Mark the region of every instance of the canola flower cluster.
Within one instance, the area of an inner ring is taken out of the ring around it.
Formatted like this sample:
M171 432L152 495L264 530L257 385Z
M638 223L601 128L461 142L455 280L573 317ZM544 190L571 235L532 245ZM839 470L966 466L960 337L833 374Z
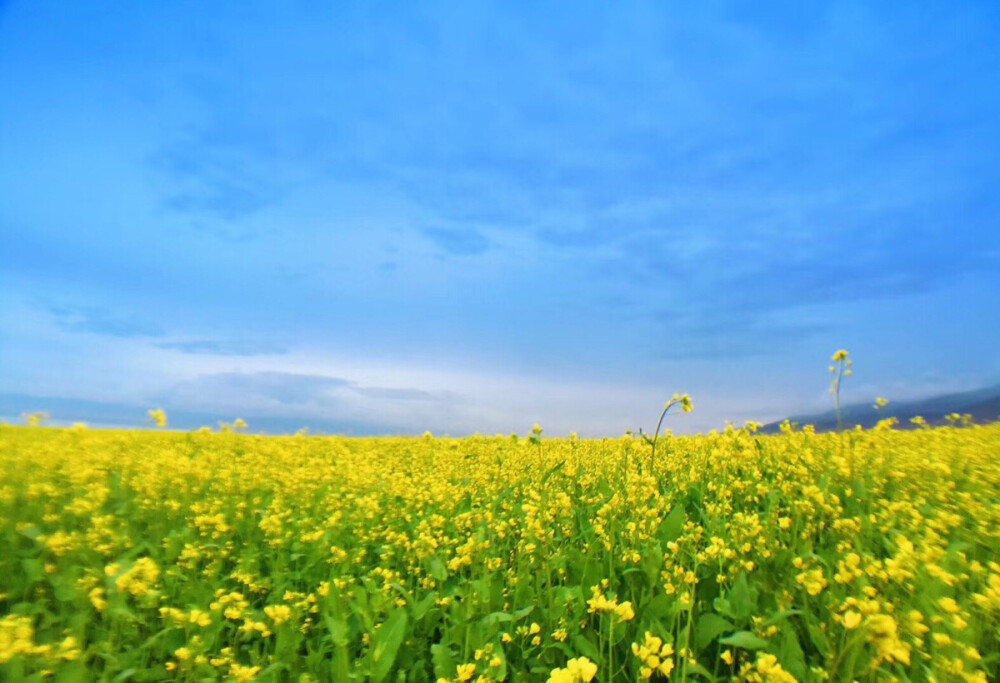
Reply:
M400 681L426 682L699 680L704 681L985 681L1000 677L1000 426L955 425L905 432L883 427L819 435L809 428L763 437L751 426L695 437L660 436L651 468L651 441L629 435L616 439L543 438L538 426L526 437L411 438L265 437L243 434L244 422L218 432L123 431L0 426L0 681L57 680Z

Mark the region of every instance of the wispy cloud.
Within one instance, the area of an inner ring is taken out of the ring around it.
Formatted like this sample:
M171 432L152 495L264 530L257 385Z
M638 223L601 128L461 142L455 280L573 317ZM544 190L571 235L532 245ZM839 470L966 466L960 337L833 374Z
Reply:
M257 236L256 230L248 226L245 220L280 201L284 193L283 185L279 179L269 176L262 167L269 161L260 141L221 134L207 128L192 138L175 140L152 157L150 163L165 191L163 207L186 217L195 228L228 240L245 241Z
M433 392L415 388L366 386L349 379L331 376L267 371L246 373L240 372L208 373L178 384L169 395L176 402L215 400L227 403L234 400L250 404L261 401L282 406L334 406L349 400L353 397L362 397L386 401L447 401L457 397L447 392Z
M466 256L481 254L488 250L491 242L475 228L424 228L421 233L446 252L453 255Z
M179 351L186 354L198 354L228 356L243 356L280 355L288 352L288 346L266 341L246 339L218 340L201 339L197 340L158 342L154 346L162 349Z
M96 334L114 337L159 337L165 333L162 327L156 323L132 313L119 313L109 308L98 306L75 306L51 304L45 307L60 328L67 332Z
M228 405L242 403L249 406L262 401L276 405L293 406L327 402L334 399L337 393L352 386L352 382L345 378L277 372L261 372L253 373L227 372L206 374L178 384L170 393L170 397L175 403L202 405L217 402Z
M430 392L418 389L406 388L371 387L351 386L352 391L360 395L380 399L384 399L396 401L427 401L442 400L443 394Z
M662 333L656 336L657 356L662 360L715 359L742 360L751 357L766 357L799 346L804 341L828 335L832 327L829 323L790 322L769 320L761 315L754 313L742 315L714 315L692 314L676 317L664 315L661 320Z

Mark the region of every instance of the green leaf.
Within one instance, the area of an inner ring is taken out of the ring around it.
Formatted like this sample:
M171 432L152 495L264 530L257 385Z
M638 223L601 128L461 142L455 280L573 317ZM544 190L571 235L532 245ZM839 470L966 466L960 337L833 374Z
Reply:
M58 583L53 590L53 595L57 601L66 603L75 601L80 597L79 593L74 586L63 583Z
M330 671L332 680L347 680L349 676L349 659L347 647L349 641L347 625L342 619L326 616L324 620L334 645L334 655L330 662Z
M646 605L642 610L643 616L649 616L661 621L673 616L672 608L676 601L675 599L661 592Z
M373 665L372 674L372 680L376 683L381 683L389 674L395 661L397 653L405 635L407 626L407 612L403 609L397 609L392 614L374 635L371 656Z
M412 606L414 620L418 621L424 617L430 609L434 607L437 596L436 592L432 591L422 600Z
M566 462L565 459L554 466L545 473L542 478L540 482L541 485L544 485L555 473L559 471L565 466Z
M716 612L731 618L735 618L733 608L729 600L723 597L718 597L713 600L713 607Z
M748 631L738 631L725 638L718 639L720 644L749 650L755 650L764 648L768 645L768 641L763 639Z
M18 533L27 538L32 540L36 540L41 533L40 529L37 526L32 525L25 527L18 530Z
M88 679L89 677L87 669L82 658L77 660L63 664L58 667L55 677L56 683L73 683ZM134 669L128 669L115 678L114 681L124 681L130 678L137 671ZM10 680L18 680L15 674Z
M498 642L494 642L495 647L494 648L495 656L499 657L501 661L501 666L491 671L495 681L503 681L507 679L508 675L507 660L502 645Z
M779 649L778 654L779 661L785 669L799 680L804 680L806 675L806 669L805 656L798 639L797 635L793 629L785 629L782 633L782 638Z
M716 680L715 676L703 666L699 664L692 664L688 663L686 670L687 675L697 674L711 681Z
M264 680L270 680L271 674L277 673L279 671L288 669L288 665L281 662L277 662L267 667L256 676Z
M446 645L439 643L431 646L432 661L436 677L450 680L455 675L456 667L451 651Z
M157 643L157 641L173 631L175 627L173 626L169 626L163 629L162 629L155 634L146 639L138 648L140 651L148 649L152 646Z
M777 624L787 619L792 616L803 614L802 610L792 609L786 609L775 613L766 620L763 625L766 626Z
M529 614L535 609L535 605L530 605L518 610L513 613L513 619L516 621L521 619L525 617Z
M433 556L428 560L429 566L428 570L432 577L438 581L443 581L447 579L448 575L447 569L443 561L438 556Z
M601 661L601 655L597 647L588 639L582 635L576 635L573 640L573 644L576 651L581 654L594 661Z
M673 541L680 537L686 520L686 514L682 505L675 505L661 524L659 538L665 542Z
M699 618L695 627L694 640L696 649L700 651L720 635L724 633L730 632L734 629L734 625L726 619L714 613L705 613Z
M333 643L339 646L346 645L348 641L347 632L348 634L346 623L341 619L335 618L327 615L324 620Z
M45 574L42 560L35 558L30 559L26 558L21 560L22 569L29 581L34 582L41 581L45 576Z
M514 618L512 615L505 612L493 612L482 618L481 623L487 626L493 626L500 623L512 622Z
M735 580L732 588L726 597L732 609L733 615L740 620L746 620L751 616L753 606L751 593L745 573L741 572Z
M828 638L824 632L815 624L810 624L808 627L810 638L813 644L822 656L827 656L830 651L830 643Z

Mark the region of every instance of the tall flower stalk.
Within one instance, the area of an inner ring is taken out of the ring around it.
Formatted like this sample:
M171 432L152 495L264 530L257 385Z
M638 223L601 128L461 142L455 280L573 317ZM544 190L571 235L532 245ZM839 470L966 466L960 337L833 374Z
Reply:
M650 438L640 430L640 434L651 446L650 464L649 469L651 474L653 471L655 456L656 444L659 432L663 422L669 410L675 405L679 405L683 412L690 412L694 409L688 394L679 395L676 392L671 399L667 401L658 421L654 436Z
M850 368L853 362L848 358L849 354L848 350L840 349L835 352L831 359L834 364L829 366L828 370L833 376L831 381L830 392L834 397L835 409L837 420L837 426L839 432L843 429L843 423L840 402L840 388L842 380L846 377L851 375L852 372Z

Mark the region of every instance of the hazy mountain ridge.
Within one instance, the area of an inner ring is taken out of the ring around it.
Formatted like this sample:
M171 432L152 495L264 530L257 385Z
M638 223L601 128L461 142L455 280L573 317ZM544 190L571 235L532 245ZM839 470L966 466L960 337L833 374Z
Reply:
M915 428L909 419L919 414L931 425L947 424L944 416L952 413L969 414L976 423L983 424L1000 420L1000 384L976 390L946 394L910 401L893 401L876 411L871 402L846 405L842 408L844 426L850 428L859 423L863 428L871 428L881 419L897 417L901 429ZM137 428L150 426L143 407L129 404L70 398L36 396L0 393L0 421L19 424L24 413L42 410L51 414L48 424L63 425L79 420L97 427ZM291 416L245 414L252 432L276 434L291 434L307 426L316 434L371 435L401 433L407 431L353 420L321 419ZM189 430L205 425L215 428L221 415L202 411L185 410L166 405L170 428ZM837 428L836 413L830 410L820 413L791 415L787 419L801 426L812 425L819 431L829 431ZM761 427L761 433L777 433L782 420L778 420Z
M80 421L95 427L132 429L152 426L146 412L148 408L132 404L60 397L50 397L0 393L0 420L17 425L23 422L21 415L37 411L46 412L49 416L45 423L58 426ZM370 435L400 433L383 425L371 424L355 420L322 419L293 416L263 415L250 412L240 415L248 421L250 433L292 434L305 427L315 434ZM230 421L238 415L225 416L207 411L187 410L166 404L169 429L193 430L205 425L215 429L220 420Z
M874 402L853 404L842 407L843 426L848 427L860 425L864 428L870 428L880 420L895 416L899 421L898 428L908 429L916 426L909 422L912 417L921 416L931 425L947 424L946 415L955 413L971 415L974 422L981 424L1000 420L1000 384L989 387L963 392L945 394L921 399L905 401L892 401L886 406L877 410L873 406ZM819 431L829 431L837 428L836 411L832 410L820 413L789 416L788 420L801 426L811 424ZM760 431L767 433L777 433L782 419L765 425Z

